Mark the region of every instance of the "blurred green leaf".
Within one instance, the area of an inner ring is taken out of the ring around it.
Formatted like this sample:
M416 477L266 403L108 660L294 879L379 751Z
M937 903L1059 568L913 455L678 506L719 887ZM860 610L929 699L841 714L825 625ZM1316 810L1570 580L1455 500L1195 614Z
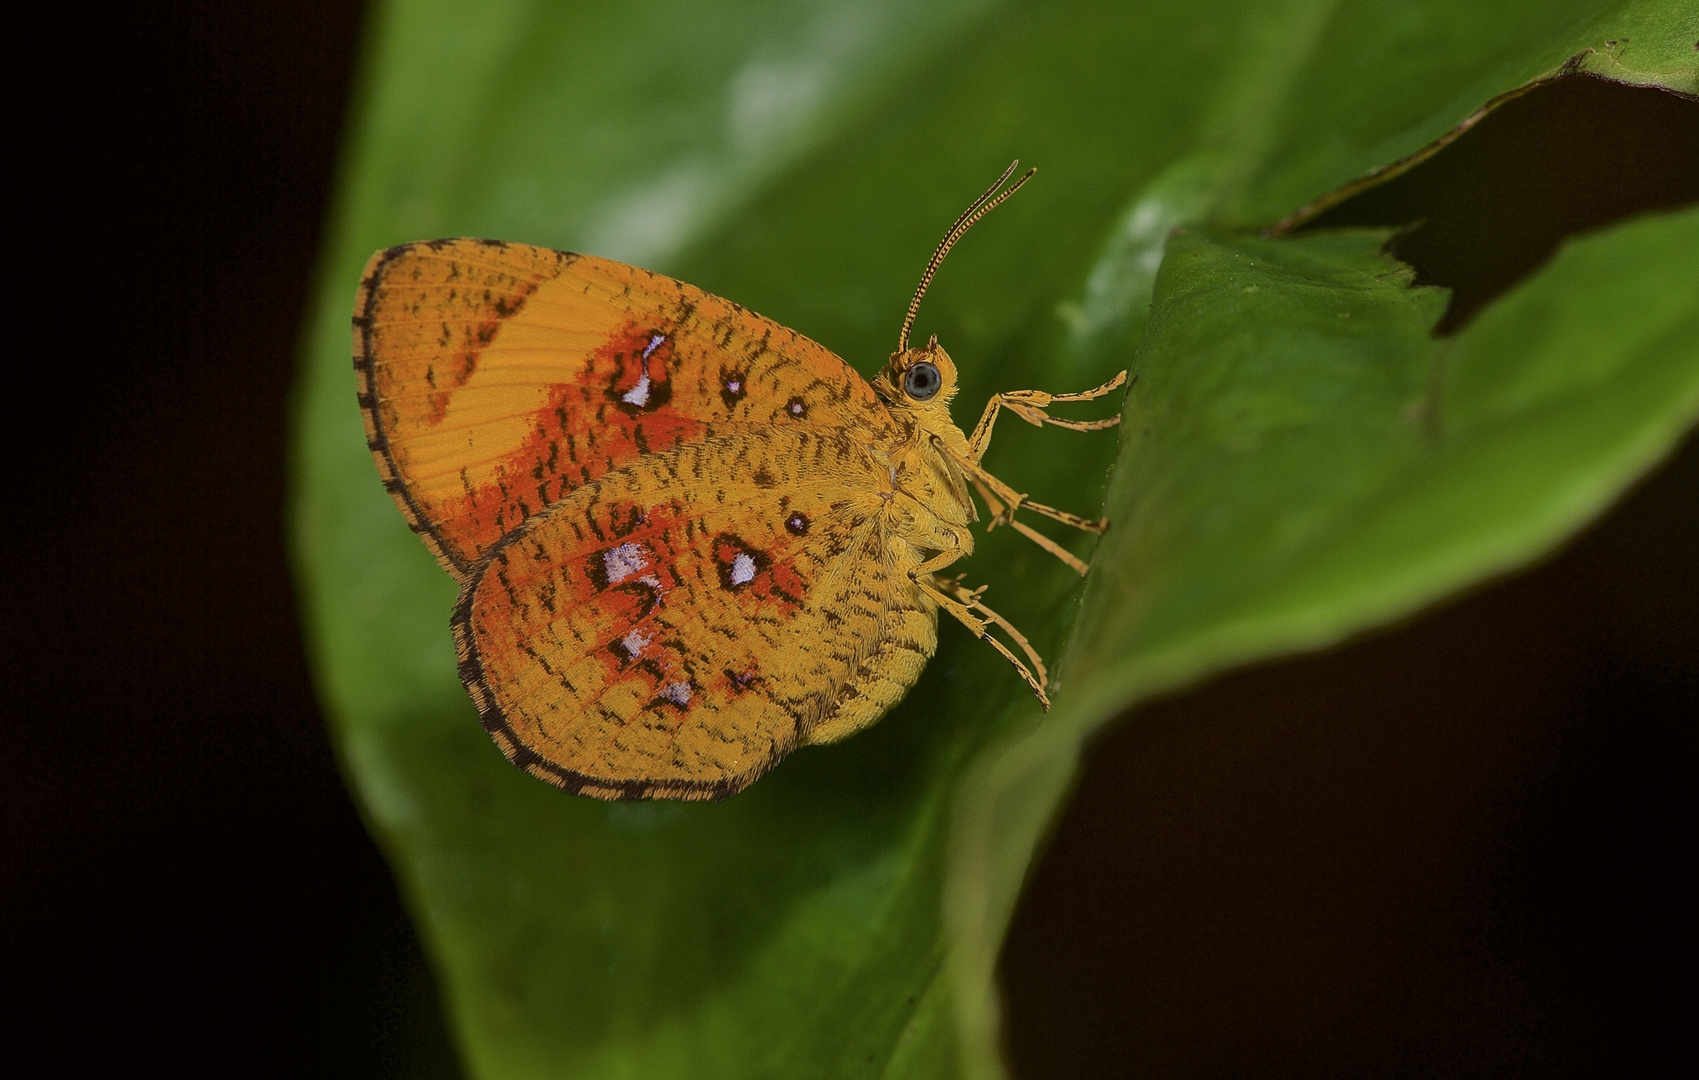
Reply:
M1449 342L1428 335L1445 303L1358 231L1267 241L1246 233L1436 140L1495 97L1571 66L1642 84L1698 90L1683 3L1504 2L1088 4L794 2L456 5L418 0L377 10L300 390L296 514L298 560L317 671L350 782L396 870L441 976L463 1057L476 1076L996 1076L995 952L1035 845L1067 791L1084 737L1137 700L1240 661L1330 643L1540 555L1602 507L1669 447L1699 411L1699 217L1646 218L1577 241ZM1085 389L1130 362L1137 374L1120 439L1001 425L988 465L1043 500L1114 519L1085 584L1008 529L989 535L964 569L1058 667L1056 709L1043 719L1006 663L949 624L923 681L881 724L838 747L802 750L741 796L716 805L608 805L566 796L512 769L483 734L457 678L447 622L454 591L388 501L365 451L350 369L347 318L360 265L374 249L407 240L468 233L596 252L675 274L797 328L871 373L889 350L918 269L954 214L1017 154L1041 176L965 240L929 296L917 332L937 332L963 368L965 412L997 388Z

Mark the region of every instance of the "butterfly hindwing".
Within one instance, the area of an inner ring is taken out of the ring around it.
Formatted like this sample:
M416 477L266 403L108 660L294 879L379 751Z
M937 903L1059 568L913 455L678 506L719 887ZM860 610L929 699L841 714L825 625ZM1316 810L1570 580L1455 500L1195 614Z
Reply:
M824 431L850 427L876 438L892 432L892 419L865 381L830 351L766 318L679 281L608 260L519 244L461 239L408 244L375 254L365 269L354 312L354 353L369 444L394 498L446 568L464 582L501 538L579 487L635 459L731 431L756 427Z
M862 713L855 695L895 699L911 683L935 645L935 623L903 571L904 555L885 551L871 459L849 435L772 429L703 440L628 464L572 492L500 544L463 592L453 621L465 680L493 737L516 764L564 788L605 798L720 798L742 789L820 726Z

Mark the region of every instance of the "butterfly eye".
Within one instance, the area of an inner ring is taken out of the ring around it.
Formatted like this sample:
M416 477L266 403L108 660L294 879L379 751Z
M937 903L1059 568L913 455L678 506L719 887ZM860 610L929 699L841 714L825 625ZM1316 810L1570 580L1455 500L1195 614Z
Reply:
M908 396L918 401L927 401L938 393L942 382L941 375L937 367L929 362L921 361L912 365L907 371L904 377L904 389Z

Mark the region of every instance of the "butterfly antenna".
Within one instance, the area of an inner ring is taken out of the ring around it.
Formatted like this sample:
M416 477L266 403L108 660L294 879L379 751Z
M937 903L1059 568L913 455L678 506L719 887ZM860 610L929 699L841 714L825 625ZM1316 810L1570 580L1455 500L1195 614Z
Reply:
M955 243L979 220L1025 184L1036 172L1036 168L1030 169L1005 190L999 191L1018 166L1018 158L1007 168L993 185L960 215L936 249L927 265L905 316L899 336L898 353L908 349L908 338L922 300L938 268Z

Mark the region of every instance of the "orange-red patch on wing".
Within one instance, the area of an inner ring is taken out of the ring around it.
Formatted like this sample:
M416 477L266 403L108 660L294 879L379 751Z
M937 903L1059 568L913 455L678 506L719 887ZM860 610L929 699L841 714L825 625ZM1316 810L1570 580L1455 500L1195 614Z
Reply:
M476 486L464 482L462 495L441 501L438 513L442 520L455 522L458 546L478 552L489 548L535 513L640 454L668 450L700 436L706 425L671 408L672 350L664 343L649 348L659 332L630 321L590 355L575 381L556 383L529 420L530 436L498 462L493 476Z

